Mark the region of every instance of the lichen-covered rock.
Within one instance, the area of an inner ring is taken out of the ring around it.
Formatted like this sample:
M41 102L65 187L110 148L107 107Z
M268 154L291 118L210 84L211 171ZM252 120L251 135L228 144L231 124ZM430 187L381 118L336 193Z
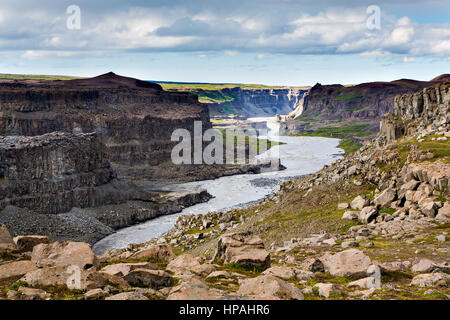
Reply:
M358 218L361 223L369 223L377 217L378 213L378 211L376 207L374 207L368 206L370 207L365 207L360 211L359 218Z
M51 243L51 239L47 236L29 235L25 236L18 236L13 238L14 242L16 245L19 251L24 252L29 252L33 250L34 246L35 246L42 243L45 244L49 244Z
M121 263L109 265L103 268L102 272L112 275L122 276L122 277L127 275L132 271L136 269L158 269L154 265L148 262L141 262L137 263Z
M303 300L304 298L302 293L300 289L294 285L271 275L263 275L253 278L245 279L240 282L240 286L237 292L238 295L255 295L262 299L272 299L295 300Z
M376 197L375 197L374 201L375 205L382 207L389 207L394 200L396 199L397 195L397 193L395 189L391 188L387 188Z
M436 273L431 273L421 274L414 277L411 282L411 285L413 285L421 287L426 287L435 286L446 285L446 283L450 278L448 274L441 272L434 272Z
M34 247L31 258L31 260L39 266L47 267L48 266L63 266L76 265L82 269L86 269L99 264L97 258L92 250L90 245L86 243L65 241L66 242L57 242L50 244L40 244Z
M167 244L156 244L138 251L135 255L135 257L139 259L142 258L148 258L161 261L168 262L176 258L176 256L173 252L171 247Z
M200 266L200 262L193 256L190 254L185 254L179 256L171 261L169 263L166 267L167 270L175 273L176 274L184 273L189 272L193 269L199 266Z
M365 207L369 205L370 201L369 199L368 199L364 196L358 196L350 202L350 207L355 210L361 210Z
M17 280L28 272L32 271L37 269L36 265L32 262L28 260L23 260L25 261L15 261L0 265L0 282L8 280Z
M325 254L321 259L325 267L325 270L329 272L332 276L358 276L365 275L368 268L371 264L371 259L361 251L357 249L349 249L344 251L337 253L333 255L329 254Z
M163 287L170 287L173 283L173 278L166 272L162 270L138 269L129 272L124 278L130 285L138 287L150 287L155 289L159 289Z
M124 292L108 297L106 297L105 300L149 300L147 297L142 294L134 292Z
M264 268L268 268L270 265L270 253L265 249L264 244L260 238L250 233L235 233L223 235L220 239L219 238L217 251L214 260L220 260L226 264L231 264L236 263L245 266L256 266Z

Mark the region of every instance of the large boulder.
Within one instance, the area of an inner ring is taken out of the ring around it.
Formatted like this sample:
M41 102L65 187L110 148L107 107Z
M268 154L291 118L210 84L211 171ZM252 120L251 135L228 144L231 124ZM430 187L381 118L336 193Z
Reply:
M369 223L377 217L378 213L378 211L376 207L368 206L369 207L365 207L360 211L359 218L358 218L361 223Z
M226 264L239 264L243 266L255 266L265 268L270 267L270 253L266 250L262 241L259 237L248 232L246 233L236 233L223 235L219 240L216 254L213 260L220 260Z
M127 275L132 271L136 269L157 269L154 265L148 262L142 262L138 263L121 263L109 265L103 268L102 272L112 275L122 276L122 277Z
M414 277L411 282L411 285L413 285L421 287L427 287L445 285L450 278L450 275L447 274L442 272L433 272L435 273L431 273L421 274Z
M137 258L148 258L154 260L166 262L168 262L176 258L176 256L173 252L171 247L167 244L155 244L157 245L152 245L149 247L143 249L136 253L135 256Z
M240 286L237 295L254 295L258 297L258 299L271 299L294 300L303 300L304 298L302 293L300 289L293 284L280 279L274 276L270 275L263 275L253 278L245 279L240 282Z
M7 250L11 250L15 249L15 247L13 239L10 234L6 226L5 225L0 223L0 252Z
M72 289L89 290L105 286L105 277L99 272L92 270L83 270L73 264L72 266L64 266L46 267L31 271L25 274L20 280L27 282L31 287L50 286L58 286L65 285Z
M435 217L437 213L438 207L436 203L430 200L431 201L425 201L421 203L420 203L419 207L422 212L427 216L433 218Z
M199 261L193 256L190 254L185 254L179 256L175 259L170 262L169 263L166 267L166 270L170 271L176 274L182 274L187 272L191 272L196 268L201 265Z
M331 293L338 294L347 290L344 286L338 284L326 283L318 283L313 286L317 288L319 296L326 297L324 298L329 298L329 297Z
M34 246L35 246L39 244L49 244L51 243L51 239L47 236L33 235L27 235L25 236L18 236L13 238L13 240L17 247L19 251L24 252L29 252L33 250Z
M98 265L97 257L96 257L89 244L81 242L74 242L67 241L63 242L56 242L52 244L40 244L34 247L32 253L31 260L39 266L62 266L75 265L83 269L86 269Z
M267 269L262 273L265 275L272 275L279 278L286 280L289 280L295 278L296 274L295 270L293 268L286 266L273 266L268 269Z
M326 271L328 271L331 275L336 276L344 276L351 277L364 276L366 275L366 271L371 264L371 259L361 251L357 249L349 249L344 251L337 253L333 255L326 253L321 259L324 265Z
M28 272L32 271L37 269L36 265L32 262L28 260L23 260L25 261L19 261L11 262L1 265L0 266L0 282L7 281L5 280L10 280L14 281L18 279L24 275Z
M443 221L450 220L450 203L446 202L445 202L443 206L438 210L438 214L436 216L436 220L441 220Z
M391 188L387 188L378 195L374 200L375 205L382 207L389 207L394 200L395 200L397 196L397 192L395 189Z
M355 210L360 210L362 209L370 204L370 200L367 197L363 196L357 196L357 197L353 199L350 203L350 207Z
M136 269L128 273L124 278L130 285L138 287L150 287L155 289L159 289L163 287L168 287L173 285L173 278L166 272L162 270L137 269Z
M432 261L428 259L424 258L425 259L422 259L418 262L412 265L411 270L413 272L423 273L430 272L436 269L437 268L436 264Z

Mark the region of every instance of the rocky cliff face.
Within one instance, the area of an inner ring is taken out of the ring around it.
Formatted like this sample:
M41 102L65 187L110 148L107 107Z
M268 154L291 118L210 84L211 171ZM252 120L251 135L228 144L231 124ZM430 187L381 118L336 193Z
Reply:
M117 180L107 159L105 147L94 134L75 134L59 132L55 132L44 135L30 137L20 136L12 136L0 137L0 210L9 205L27 208L39 213L52 214L66 212L75 207L83 208L124 202L136 198L152 200L151 196L128 184Z
M436 84L413 93L397 95L395 98L393 114L388 114L384 115L380 124L380 134L388 139L388 141L397 139L405 135L413 134L414 132L422 130L430 125L435 128L445 125L450 122L450 82Z
M0 135L12 135L35 136L55 131L74 132L96 132L101 141L106 145L108 157L119 170L119 176L126 176L129 169L138 167L145 168L155 166L170 160L170 152L173 145L170 141L171 133L178 128L185 128L193 132L193 121L201 121L204 130L210 127L208 108L198 102L197 96L188 93L163 91L159 85L124 77L110 73L98 77L80 80L29 82L3 82L0 87Z
M273 116L277 114L288 114L297 108L300 101L303 95L308 90L296 88L270 89L237 88L227 88L221 90L223 94L233 98L232 101L221 103L212 103L208 104L209 109L212 116L232 114L236 114L248 117L266 117Z

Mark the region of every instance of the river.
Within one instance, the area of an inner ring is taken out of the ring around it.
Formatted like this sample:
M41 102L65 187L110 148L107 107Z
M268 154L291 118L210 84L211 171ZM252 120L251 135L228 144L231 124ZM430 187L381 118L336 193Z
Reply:
M285 144L274 146L259 158L269 158L274 152L279 154L280 159L286 170L253 174L246 174L223 177L212 180L199 181L174 185L169 186L171 190L186 190L205 189L215 197L205 203L201 203L187 208L176 214L161 216L140 224L121 229L96 243L93 248L96 254L101 254L113 248L122 248L132 243L142 243L159 236L171 230L180 215L199 214L204 214L211 211L223 211L235 207L243 207L261 199L277 191L281 182L320 170L323 166L331 163L341 157L343 150L336 148L340 140L327 138L313 137L270 136L270 140L282 142ZM267 120L268 127L273 127L273 121Z

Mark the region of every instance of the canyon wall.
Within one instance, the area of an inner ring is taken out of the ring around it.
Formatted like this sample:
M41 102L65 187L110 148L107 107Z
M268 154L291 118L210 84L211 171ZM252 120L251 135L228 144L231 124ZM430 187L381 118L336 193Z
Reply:
M296 109L304 93L308 91L307 89L293 88L267 89L255 88L242 88L238 87L234 88L225 88L220 91L228 97L233 97L232 101L220 103L208 103L211 116L218 116L231 114L235 114L247 117L270 117L277 114L286 115Z
M136 173L137 168L141 169L143 175L148 174L154 166L169 162L171 149L176 143L169 140L174 129L183 128L193 132L194 121L201 121L203 130L210 128L209 113L207 107L198 102L197 96L184 92L165 92L159 85L135 79L118 76L112 73L93 78L63 81L21 82L3 82L0 86L0 135L7 136L11 135L34 136L56 131L71 132L95 132L101 141L106 145L108 157L120 176L127 177L129 171ZM151 175L144 177L151 180Z
M436 84L413 93L397 95L395 98L393 113L384 115L380 124L380 135L385 137L389 141L395 140L405 135L415 134L413 132L422 130L431 125L435 128L443 127L450 122L450 81Z

